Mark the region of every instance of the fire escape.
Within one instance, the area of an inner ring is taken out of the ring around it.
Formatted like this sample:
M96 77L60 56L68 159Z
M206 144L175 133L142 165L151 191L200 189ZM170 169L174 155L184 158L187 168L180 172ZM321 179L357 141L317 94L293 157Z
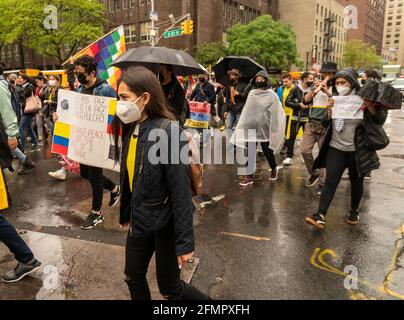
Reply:
M333 60L335 60L330 58L332 53L334 52L335 47L335 43L332 42L332 39L336 37L336 31L333 26L336 21L333 14L330 13L329 17L325 18L324 23L324 36L323 57L323 61L325 62Z

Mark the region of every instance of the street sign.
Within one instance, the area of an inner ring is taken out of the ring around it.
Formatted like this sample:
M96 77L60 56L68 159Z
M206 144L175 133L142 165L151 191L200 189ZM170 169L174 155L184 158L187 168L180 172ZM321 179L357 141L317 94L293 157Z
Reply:
M150 18L152 21L156 21L157 23L158 19L158 13L156 12L151 11L150 14Z
M171 29L166 31L165 33L164 31L164 35L163 35L165 39L175 37L181 36L183 33L183 32L182 28L174 28L176 29Z

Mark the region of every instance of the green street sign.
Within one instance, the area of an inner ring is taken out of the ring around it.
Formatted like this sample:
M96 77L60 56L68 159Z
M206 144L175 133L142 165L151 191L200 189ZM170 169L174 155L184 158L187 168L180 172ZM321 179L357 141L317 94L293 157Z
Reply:
M165 32L164 31L163 37L167 39L168 38L177 37L182 35L183 33L183 32L182 28L177 28L169 30Z

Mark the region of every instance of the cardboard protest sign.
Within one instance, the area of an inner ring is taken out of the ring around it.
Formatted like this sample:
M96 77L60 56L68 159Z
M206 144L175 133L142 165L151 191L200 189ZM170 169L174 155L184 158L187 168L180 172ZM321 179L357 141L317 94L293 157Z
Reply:
M337 96L333 98L335 102L332 111L332 119L364 119L364 114L362 109L361 111L362 105L363 107L364 102L361 97L355 95L351 96Z
M114 152L115 148L111 128L111 124L116 111L117 100L112 98L102 97L90 95L79 94L75 92L60 89L58 97L58 103L57 112L59 119L55 124L52 152L66 156L71 159L82 164L119 171L119 165L114 162Z
M211 109L211 105L209 103L205 102L199 102L189 101L190 111L190 119L186 120L185 126L189 128L206 129L210 128L209 127L210 120L211 116L210 113Z

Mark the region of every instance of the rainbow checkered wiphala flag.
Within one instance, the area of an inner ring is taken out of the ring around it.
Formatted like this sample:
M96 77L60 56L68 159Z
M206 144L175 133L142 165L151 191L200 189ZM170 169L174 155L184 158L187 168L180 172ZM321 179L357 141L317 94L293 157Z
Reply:
M74 56L74 60L84 55L88 55L95 58L98 65L97 70L97 77L104 80L108 80L108 82L116 91L117 89L118 81L121 75L120 69L110 66L112 62L126 51L126 47L124 31L124 27L120 26L103 37L82 50Z

